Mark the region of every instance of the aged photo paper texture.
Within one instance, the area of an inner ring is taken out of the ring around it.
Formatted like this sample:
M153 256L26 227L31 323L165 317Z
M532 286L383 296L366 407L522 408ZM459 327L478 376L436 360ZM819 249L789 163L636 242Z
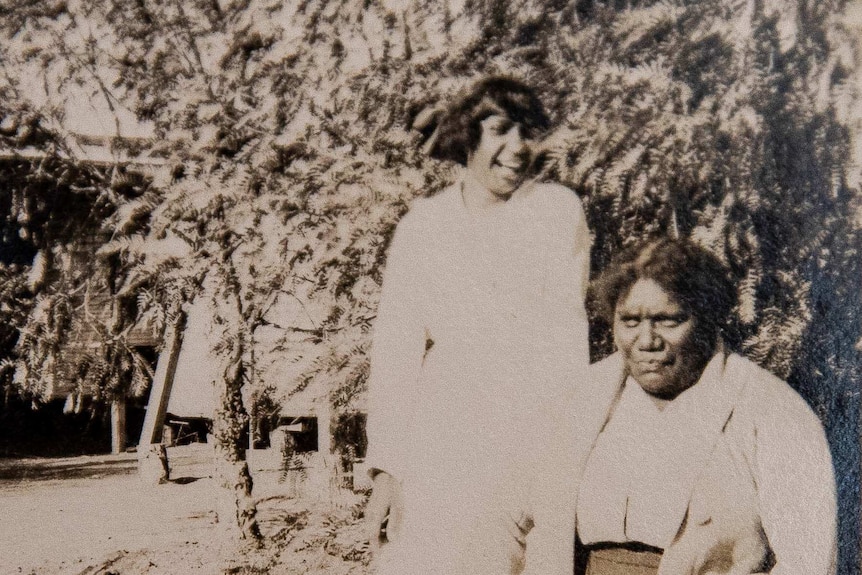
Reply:
M659 573L860 573L860 357L862 342L862 3L858 0L254 0L5 2L0 0L0 390L0 573L63 575L226 573L441 574L574 573Z

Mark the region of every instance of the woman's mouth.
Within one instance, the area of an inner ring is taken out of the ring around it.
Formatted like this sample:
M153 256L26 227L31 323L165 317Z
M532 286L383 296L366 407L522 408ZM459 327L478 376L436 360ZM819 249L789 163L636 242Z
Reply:
M515 172L521 172L523 165L521 162L513 161L505 161L495 160L493 165Z
M525 171L529 163L529 152L525 149L514 153L506 153L506 150L500 150L492 159L492 166L498 167L512 172L516 174L520 174Z
M672 362L667 359L651 359L649 360L637 360L634 362L642 372L654 372L659 371L671 364Z

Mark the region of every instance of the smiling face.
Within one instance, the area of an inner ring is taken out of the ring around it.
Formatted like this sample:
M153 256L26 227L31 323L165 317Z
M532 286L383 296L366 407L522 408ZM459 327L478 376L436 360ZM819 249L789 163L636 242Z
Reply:
M663 399L672 399L696 383L712 354L714 343L706 341L699 332L696 320L678 301L655 281L650 279L639 279L617 303L614 319L614 341L623 355L628 372L647 393Z
M517 189L524 179L530 159L529 140L523 137L521 125L502 115L493 114L481 122L481 138L476 148L469 156L467 162L468 173L475 182L479 184L497 199L506 199Z

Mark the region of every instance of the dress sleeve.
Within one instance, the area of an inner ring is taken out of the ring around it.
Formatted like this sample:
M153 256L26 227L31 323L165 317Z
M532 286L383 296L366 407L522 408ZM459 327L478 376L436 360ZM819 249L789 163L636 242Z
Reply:
M420 266L424 258L418 257L422 241L413 214L408 213L398 225L388 252L383 284L377 315L373 329L373 341L370 355L369 402L367 421L368 455L366 459L370 472L385 471L399 479L403 477L401 469L411 442L409 436L411 416L411 389L417 379L424 354L427 335L422 315L423 285Z
M835 572L837 547L836 538L837 525L836 492L830 452L822 425L804 401L794 393L789 391L771 399L772 405L761 410L765 415L758 423L756 433L756 461L759 499L762 524L776 561L770 575L830 575Z
M588 343L588 324L584 301L589 280L589 273L591 241L585 215L579 198L569 190L562 188L565 192L554 215L555 225L548 227L557 238L551 238L552 244L560 244L561 248L548 250L554 257L548 264L547 279L544 288L544 303L542 331L536 338L545 343L540 353L542 365L546 366L546 372L560 387L551 390L555 393L569 393L583 374L589 362Z
M585 214L581 203L578 199L575 211L574 238L573 246L578 276L578 286L580 290L580 301L582 309L585 300L590 278L590 265L592 241L589 231Z
M575 389L582 385L589 364L588 341L588 326L584 303L589 274L591 240L581 202L573 192L562 187L554 215L552 244L560 247L551 251L555 257L549 262L548 279L544 288L544 303L542 330L536 337L543 342L539 349L540 364L538 368L544 382L542 392L546 394L545 415L540 436L543 440L539 455L534 462L532 484L530 488L530 513L534 525L527 537L524 575L572 575L575 529L573 438L573 417L577 414L573 401Z
M551 411L559 424L555 432L549 437L536 466L541 472L535 475L532 487L531 507L529 512L533 525L526 537L525 566L522 575L571 575L574 571L575 536L575 507L576 497L575 480L576 472L574 427L572 417L575 413L570 401Z

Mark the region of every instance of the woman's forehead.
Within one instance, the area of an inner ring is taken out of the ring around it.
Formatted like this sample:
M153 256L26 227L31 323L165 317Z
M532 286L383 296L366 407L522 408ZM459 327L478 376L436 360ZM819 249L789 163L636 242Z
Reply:
M495 126L503 124L509 124L516 123L509 116L494 113L486 117L480 122L482 126Z
M683 306L676 295L666 289L653 279L643 278L637 280L629 289L621 294L616 307L617 313L648 313L652 314L673 313L678 313L683 310Z
M498 116L504 119L513 120L511 113L495 102L486 97L473 109L472 116L482 121L490 117Z

